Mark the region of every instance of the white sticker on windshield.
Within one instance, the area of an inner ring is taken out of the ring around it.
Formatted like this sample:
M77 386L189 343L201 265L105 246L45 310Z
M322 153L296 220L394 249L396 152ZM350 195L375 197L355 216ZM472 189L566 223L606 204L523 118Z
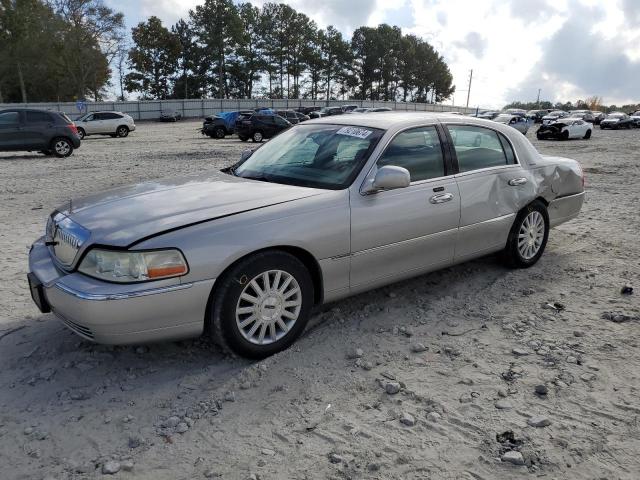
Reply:
M366 139L369 135L373 133L371 130L355 127L343 127L336 132L337 134L355 137L362 139Z

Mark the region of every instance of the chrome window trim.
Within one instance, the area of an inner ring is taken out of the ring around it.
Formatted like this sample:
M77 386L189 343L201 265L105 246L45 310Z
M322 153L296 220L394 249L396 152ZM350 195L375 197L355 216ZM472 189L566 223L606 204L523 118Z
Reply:
M504 170L513 169L517 167L522 167L518 164L512 164L510 165L496 166L481 168L483 169L478 169L465 172L458 173L453 176L456 178L461 178L469 175L473 175L479 173L484 173L494 171L500 171Z
M192 287L194 283L188 283L175 285L124 293L102 294L93 294L80 291L67 286L59 282L54 284L54 286L64 292L81 300L94 301L101 301L120 300L143 297L187 289Z
M387 142L380 146L379 144L380 151L373 161L362 181L358 191L361 196L369 196L371 193L362 192L368 181L373 170L377 168L377 163L385 152L391 142L400 134L410 130L427 127L433 127L436 131L440 144L442 154L443 168L446 172L445 161L445 155L443 142L437 129L438 121L434 121L433 123L414 125L406 127L396 132ZM408 188L410 188L415 185L420 185L424 183L449 178L453 178L456 174L451 174L441 177L437 177L429 179L425 179L411 182Z

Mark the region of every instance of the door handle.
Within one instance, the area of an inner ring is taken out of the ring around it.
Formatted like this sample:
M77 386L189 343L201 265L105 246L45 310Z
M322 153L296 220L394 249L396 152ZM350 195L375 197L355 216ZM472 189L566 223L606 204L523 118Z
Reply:
M452 200L454 196L450 193L445 193L441 194L433 195L430 199L430 203L435 204L439 204L447 202Z
M527 179L523 177L519 178L515 178L508 181L508 184L511 186L518 186L523 185L527 183Z

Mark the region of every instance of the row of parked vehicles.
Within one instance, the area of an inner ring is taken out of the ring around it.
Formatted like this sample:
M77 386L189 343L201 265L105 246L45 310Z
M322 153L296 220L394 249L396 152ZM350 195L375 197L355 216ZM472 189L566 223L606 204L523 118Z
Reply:
M562 139L579 138L590 139L595 125L599 125L601 129L618 129L640 127L640 110L630 114L622 112L614 112L607 115L600 111L580 110L568 111L556 110L536 110L508 109L503 112L489 111L481 111L471 115L480 118L489 119L501 123L507 124L526 134L531 125L535 123L542 124L536 133L537 139Z
M261 142L272 137L296 124L315 118L355 113L367 113L391 111L388 107L364 108L357 105L345 105L336 107L301 107L297 109L281 109L259 108L234 112L224 112L206 117L202 125L201 133L212 138L222 139L230 135L236 134L240 140L245 142L250 139L254 142Z

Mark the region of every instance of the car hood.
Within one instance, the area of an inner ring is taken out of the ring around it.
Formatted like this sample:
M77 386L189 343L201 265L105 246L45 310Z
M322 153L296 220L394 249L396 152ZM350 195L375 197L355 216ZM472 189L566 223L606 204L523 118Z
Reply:
M602 122L611 123L617 123L622 119L616 118L606 118L602 120Z
M77 200L71 200L57 210L90 232L89 244L96 244L126 247L144 238L174 229L312 196L323 194L323 190L257 181L236 177L219 172L215 172L204 176L194 176L143 183L119 188Z

